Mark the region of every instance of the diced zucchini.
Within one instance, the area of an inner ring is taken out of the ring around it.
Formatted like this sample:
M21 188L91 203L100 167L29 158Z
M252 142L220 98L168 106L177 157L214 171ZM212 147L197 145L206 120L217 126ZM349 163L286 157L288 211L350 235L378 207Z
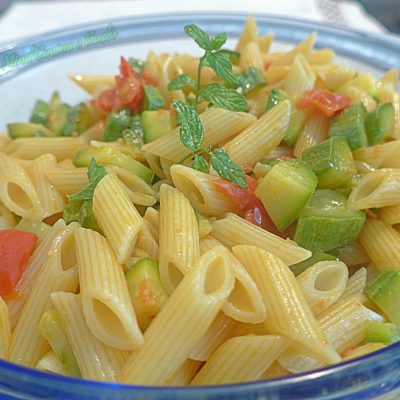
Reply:
M30 122L38 124L42 124L46 123L48 116L50 108L48 103L41 100L37 100L35 104L31 113Z
M357 149L367 147L367 138L364 125L366 113L366 109L362 103L356 103L348 107L338 116L331 118L329 132L329 137L342 136L346 138L351 149L353 151Z
M8 133L12 139L27 137L49 137L56 136L56 134L47 128L43 125L34 123L12 123L7 125Z
M157 110L161 109L164 105L165 102L163 97L160 91L157 87L150 85L145 85L144 89L145 99L145 110Z
M83 102L85 103L80 103L77 107L77 112L76 127L75 129L78 134L80 134L84 132L94 125L98 120L99 118L95 109L87 102Z
M21 219L18 223L14 228L16 230L24 231L33 233L35 234L41 239L45 236L50 229L49 225L43 222L39 221L35 221L24 218L21 218Z
M305 109L298 109L295 104L295 102L292 102L291 114L289 124L283 138L282 143L283 143L289 146L294 146L295 143L300 133L304 128L307 118L309 112Z
M72 349L67 337L63 329L62 324L59 318L57 311L53 308L42 315L39 325L39 332L48 342L53 351L61 362L70 376L77 377L81 377L81 373Z
M256 195L263 203L267 211L278 230L282 231L288 227L298 216L314 193L318 180L311 168L305 162L298 160L285 160L277 163L263 179L255 191Z
M157 139L167 134L171 131L176 127L176 117L168 110L161 109L156 111L145 111L142 113L141 122L143 128L144 134L144 143L148 143Z
M314 252L326 252L353 242L358 236L361 230L365 220L365 213L362 211L354 211L347 208L347 197L337 192L327 189L315 190L314 196L300 214L295 233L294 239L299 245L308 249Z
M351 150L345 138L341 136L337 136L319 143L314 146L303 151L302 159L308 163L318 177L318 187L335 189L347 183L356 172L356 170Z
M377 321L370 321L367 326L365 332L365 342L369 343L374 342L386 344L386 345L394 343L400 340L400 333L398 329L395 324L391 323L385 323Z
M371 112L366 116L365 125L368 142L370 146L377 144L387 137L392 133L394 127L395 121L395 112L393 104L389 103L385 103L378 106L375 110Z
M131 116L129 110L123 109L118 112L114 112L110 113L106 121L103 136L103 141L108 142L114 141L122 137L122 132L130 127L131 121Z
M208 235L212 230L213 228L208 218L202 215L201 213L195 212L196 217L198 226L199 237L201 238Z
M141 259L128 269L125 274L129 291L135 311L139 326L144 331L161 309L161 308L167 299L167 295L161 283L159 275L159 269L158 262L155 260L147 257Z
M58 135L62 135L63 129L67 122L69 112L71 107L66 104L61 103L60 96L58 92L54 92L50 101L49 107L49 111L47 120L46 124L50 130L54 132Z
M151 183L154 175L153 171L149 168L125 154L117 150L110 147L101 147L97 148L88 146L86 148L79 150L73 162L76 167L87 167L93 157L100 165L111 165L118 166L138 176L148 183Z
M367 285L364 292L372 302L378 306L383 311L390 321L400 327L400 271L394 270L383 270L369 283Z
M316 252L309 258L299 263L295 264L289 267L295 276L299 275L307 269L312 266L318 262L323 261L333 261L337 258L332 255L321 252Z
M287 98L287 94L286 92L282 90L277 88L273 88L270 93L267 102L266 106L265 111L268 111L279 103Z

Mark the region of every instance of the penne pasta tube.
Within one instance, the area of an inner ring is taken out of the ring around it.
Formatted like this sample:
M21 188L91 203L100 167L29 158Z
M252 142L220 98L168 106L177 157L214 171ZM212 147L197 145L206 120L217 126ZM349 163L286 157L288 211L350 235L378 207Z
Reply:
M225 249L219 247L204 254L199 260L195 268L185 276L148 328L145 333L145 345L137 352L133 354L126 364L121 375L122 382L146 385L161 384L170 379L183 364L196 344L206 332L221 309L226 299L233 288L234 280L229 267L229 262Z
M368 255L364 249L358 241L354 242L344 246L340 249L338 254L338 258L342 261L349 267L369 264L370 260Z
M50 351L45 354L37 363L35 368L40 371L42 371L48 373L61 375L66 376L68 376L68 372L64 365L61 361L51 349Z
M359 237L359 241L367 253L373 263L378 270L389 269L400 269L400 233L390 226L379 220L366 219L365 223Z
M17 160L2 153L0 153L0 200L8 209L17 215L26 218L34 220L43 220L44 211L37 192L29 176Z
M340 296L344 293L348 279L348 270L346 265L340 261L321 261L308 268L302 273L298 275L296 279L311 310L314 315L318 315L340 298Z
M143 337L138 325L122 267L118 263L105 238L96 232L88 229L79 228L75 234L77 260L79 272L80 289L83 312L88 326L92 333L100 340L109 346L123 350L138 350L143 344Z
M377 208L396 205L400 205L400 169L392 169L387 168L383 169L379 169L363 176L357 185L349 195L348 204L351 209L357 210L371 208Z
M288 126L290 118L291 105L289 99L281 102L266 113L258 120L223 146L223 149L227 152L231 159L239 165L248 165L252 166L270 151L280 143Z
M212 222L213 229L212 236L219 240L219 241L230 249L235 246L241 244L253 245L261 248L279 257L288 265L292 265L305 260L311 256L311 252L299 246L294 242L289 240L285 240L263 229L256 226L232 213L228 213L224 218Z
M280 336L242 336L229 339L220 346L196 375L190 385L208 385L215 384L234 383L258 380L263 373L287 347L290 341Z
M260 379L264 380L265 379L272 379L277 378L291 374L288 370L281 366L278 361L274 361L268 369L261 375Z
M253 115L249 114L224 110L220 108L212 107L207 109L199 116L205 131L203 147L212 147L233 137L254 123L256 119ZM179 164L182 160L191 155L191 151L181 143L179 133L179 127L170 133L154 141L144 145L142 148L145 154L150 153Z
M400 168L400 157L398 157L400 150L400 139L395 140L357 150L353 153L355 160L360 161L366 163L372 167L377 168Z
M257 41L252 41L247 43L243 49L240 56L239 65L241 70L246 70L250 68L250 67L254 67L261 71L264 69L263 65L263 61L259 45Z
M340 358L327 341L320 329L292 272L279 258L255 246L240 245L233 247L232 251L243 264L257 284L265 303L268 307L266 319L264 323L267 329L274 334L281 334L295 342L291 345L327 363L339 362Z
M202 366L204 364L203 362L189 359L187 359L184 363L176 372L172 377L165 382L166 385L171 386L184 386L189 385L193 378Z
M155 259L159 258L158 235L157 239L153 236L152 231L151 225L148 221L143 219L143 226L140 232L136 243L136 247L134 251L138 249L142 250L151 257Z
M241 53L248 43L252 42L257 41L258 37L257 32L257 25L254 17L250 15L247 18L237 43L236 50L237 52Z
M114 174L107 174L98 184L94 190L93 199L93 213L99 225L115 253L118 264L123 264L128 260L133 251L138 236L143 226L143 221L141 216L129 199L120 180Z
M52 301L59 315L83 377L85 379L113 382L116 382L122 367L127 359L127 353L107 346L92 334L85 320L79 295L62 292L56 292L51 295Z
M53 240L46 263L39 273L28 295L15 328L11 341L9 357L10 361L19 364L29 367L34 367L40 359L48 350L48 342L39 334L39 324L42 314L50 309L52 305L50 297L51 293L55 291L66 291L75 292L78 285L78 273L76 265L75 249L73 235L79 224L72 223L57 235Z
M365 267L362 267L353 274L348 280L345 290L339 300L344 300L352 296L357 296L355 295L363 294L367 281L367 271Z
M0 359L6 360L8 357L8 352L10 344L11 336L11 328L10 323L9 312L8 307L5 301L0 297Z
M46 178L47 171L54 169L57 164L57 162L53 154L44 154L33 161L31 169L32 181L37 193L44 212L42 218L46 218L58 213L62 212L64 208L65 200L61 193Z
M43 239L38 244L30 258L17 287L18 296L15 298L11 298L7 300L7 304L8 304L12 329L14 329L32 287L35 283L40 272L45 265L49 255L58 249L55 241L53 246L53 240L61 241L64 235L58 236L64 231L66 226L64 220L60 219L53 225Z
M87 168L74 168L76 167L70 169L60 168L49 169L45 172L45 176L50 183L60 192L65 196L73 194L79 192L82 188L86 186L88 182Z
M336 351L341 354L348 349L352 348L361 342L364 338L366 322L371 321L383 321L383 318L378 314L370 310L363 305L358 298L354 296L334 304L318 317L318 322L329 342ZM305 355L293 349L288 349L279 359L279 363L285 368L294 373L300 373L309 370L322 367L326 364L320 361Z
M12 229L16 224L16 219L14 214L6 207L0 202L0 229Z
M218 177L181 165L177 164L171 167L171 172L172 180L176 188L185 195L195 210L206 216L218 216L230 211L234 211L235 207L229 199L213 187L213 181L219 178Z
M72 74L68 76L70 80L71 80L88 93L94 96L98 95L103 91L107 89L113 88L116 84L115 80L115 76L111 75L88 75Z
M345 361L361 357L368 354L382 349L386 347L386 345L382 343L375 343L371 342L373 343L369 343L362 345L358 346L345 352L342 360Z
M44 154L51 153L56 157L57 161L61 161L65 159L73 159L80 148L85 146L85 142L79 138L67 137L53 137L49 138L18 138L12 141L6 148L6 153L13 157L30 160L32 160Z
M321 65L312 66L317 78L316 83L316 87L320 88L329 89L334 89L344 85L347 81L355 76L356 72L353 68L346 66L338 64L325 64Z
M229 338L233 336L233 332L238 323L221 311L215 318L205 333L190 352L189 359L201 361L207 361L209 358L219 346Z
M306 58L300 53L296 55L294 60L286 77L284 89L288 94L296 96L300 95L304 92L313 88L316 80L315 74L313 70L309 64Z
M385 207L380 210L379 211L378 216L379 214L379 219L381 220L388 225L396 227L396 226L400 224L400 205L393 205L395 206L391 206Z
M199 236L196 216L190 203L180 191L168 185L163 184L160 189L160 216L159 239L159 254L160 276L162 283L168 294L171 294L183 276L187 274L194 266L200 254L199 245Z

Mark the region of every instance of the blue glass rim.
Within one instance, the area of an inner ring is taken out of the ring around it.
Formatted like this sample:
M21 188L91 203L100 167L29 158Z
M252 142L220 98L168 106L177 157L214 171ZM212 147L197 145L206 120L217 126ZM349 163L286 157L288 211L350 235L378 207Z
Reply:
M111 19L88 24L83 24L46 33L5 45L0 48L0 66L2 57L10 51L18 51L22 54L26 53L32 45L40 43L53 44L60 40L74 40L89 30L102 30L111 23L119 33L119 37L114 41L93 46L93 50L115 45L119 43L150 41L161 37L176 38L184 38L183 25L190 23L195 23L202 27L207 27L207 31L213 34L222 30L233 36L238 36L247 16L243 13L211 13L200 12L194 13L159 14ZM337 25L257 13L255 15L262 34L273 32L278 40L294 43L305 38L314 31L318 32L317 46L330 48L341 54L383 69L400 68L400 40L337 26ZM369 365L385 364L388 360L400 363L400 342L374 353L333 366L305 373L263 381L236 384L201 387L195 387L204 396L224 394L227 389L245 394L249 391L260 391L265 392L278 388L294 388L300 381L313 380L316 384L325 378L348 375L357 369L367 369ZM80 389L97 391L128 392L130 396L137 391L141 393L151 393L166 390L173 390L190 400L193 389L188 387L136 386L90 381L49 374L0 360L0 374L4 371L17 373L19 378L28 380L37 379L44 383L61 384L76 390ZM63 53L48 59L38 60L26 65L21 65L5 70L0 68L0 84L30 69L38 67L42 64L66 56L72 53ZM133 26L137 32L134 39L130 36ZM90 51L90 49L82 49L75 52Z
M0 50L0 83L41 64L71 54L67 52L55 55L50 58L35 60L25 65L2 68L2 62L6 54L17 51L22 55L28 54L33 45L50 44L56 44L58 40L64 40L72 41L81 37L90 30L101 31L111 23L118 33L116 40L91 46L91 49L112 46L119 43L141 41L151 41L161 37L176 38L184 38L183 26L188 23L194 23L198 25L207 27L208 32L213 34L224 31L229 35L238 36L248 15L240 12L196 12L196 14L190 13L169 13L122 17L73 26L51 31L28 38L1 45ZM254 13L262 34L274 33L276 39L292 43L296 43L305 38L314 31L318 32L316 47L327 47L342 55L350 57L381 69L400 68L400 40L392 37L363 31L325 22L318 22L280 16L274 16L262 13ZM87 48L75 49L74 53L91 50ZM133 27L135 31L135 38L129 35Z

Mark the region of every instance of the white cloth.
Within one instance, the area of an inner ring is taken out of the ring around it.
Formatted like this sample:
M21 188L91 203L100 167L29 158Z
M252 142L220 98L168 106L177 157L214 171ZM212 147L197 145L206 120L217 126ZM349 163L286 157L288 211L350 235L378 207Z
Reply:
M83 23L130 15L140 15L154 13L188 11L241 11L249 14L258 12L302 18L317 21L328 21L371 32L385 32L385 28L358 4L350 1L320 0L179 0L92 0L77 1L66 0L62 1L45 1L15 2L5 13L0 16L0 44L8 43L26 37L30 37L51 30Z

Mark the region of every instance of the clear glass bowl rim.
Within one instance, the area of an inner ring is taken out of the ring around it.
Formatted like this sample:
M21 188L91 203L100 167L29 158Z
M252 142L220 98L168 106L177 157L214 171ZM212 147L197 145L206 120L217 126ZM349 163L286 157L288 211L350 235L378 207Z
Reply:
M333 366L305 373L263 381L235 384L190 388L184 387L136 386L90 381L49 374L0 360L0 377L2 371L15 374L23 381L39 380L45 385L57 386L61 385L66 389L70 388L75 392L81 387L89 394L100 393L105 390L108 394L125 392L130 396L148 393L161 394L164 390L173 391L180 394L179 398L189 400L194 390L204 396L211 396L225 395L231 391L244 394L251 392L267 393L271 390L278 389L294 390L298 383L313 379L315 384L330 377L340 378L348 375L357 370L367 370L370 365L383 365L389 360L400 364L400 342L377 352ZM28 39L23 39L3 45L0 49L0 56L11 51L27 52L33 43L42 43L53 44L60 40L78 37L89 30L102 30L110 22L124 35L116 41L92 47L95 48L104 47L132 40L125 32L147 26L158 26L154 32L146 30L134 38L138 41L157 39L166 33L171 37L184 37L182 26L188 22L207 26L210 33L219 32L218 23L223 20L228 36L238 34L248 14L225 12L199 12L195 13L168 13L118 18L78 25L44 33ZM264 33L270 29L274 32L277 39L296 43L314 31L318 31L317 47L329 47L341 54L383 69L400 68L400 41L390 37L337 26L333 24L317 22L258 13L253 13L258 22L265 25ZM47 60L38 60L26 65L19 65L0 72L0 90L1 83L21 74L26 70L38 67L42 63L66 56L66 54L60 54ZM354 54L355 49L361 50ZM180 31L175 29L180 26Z

